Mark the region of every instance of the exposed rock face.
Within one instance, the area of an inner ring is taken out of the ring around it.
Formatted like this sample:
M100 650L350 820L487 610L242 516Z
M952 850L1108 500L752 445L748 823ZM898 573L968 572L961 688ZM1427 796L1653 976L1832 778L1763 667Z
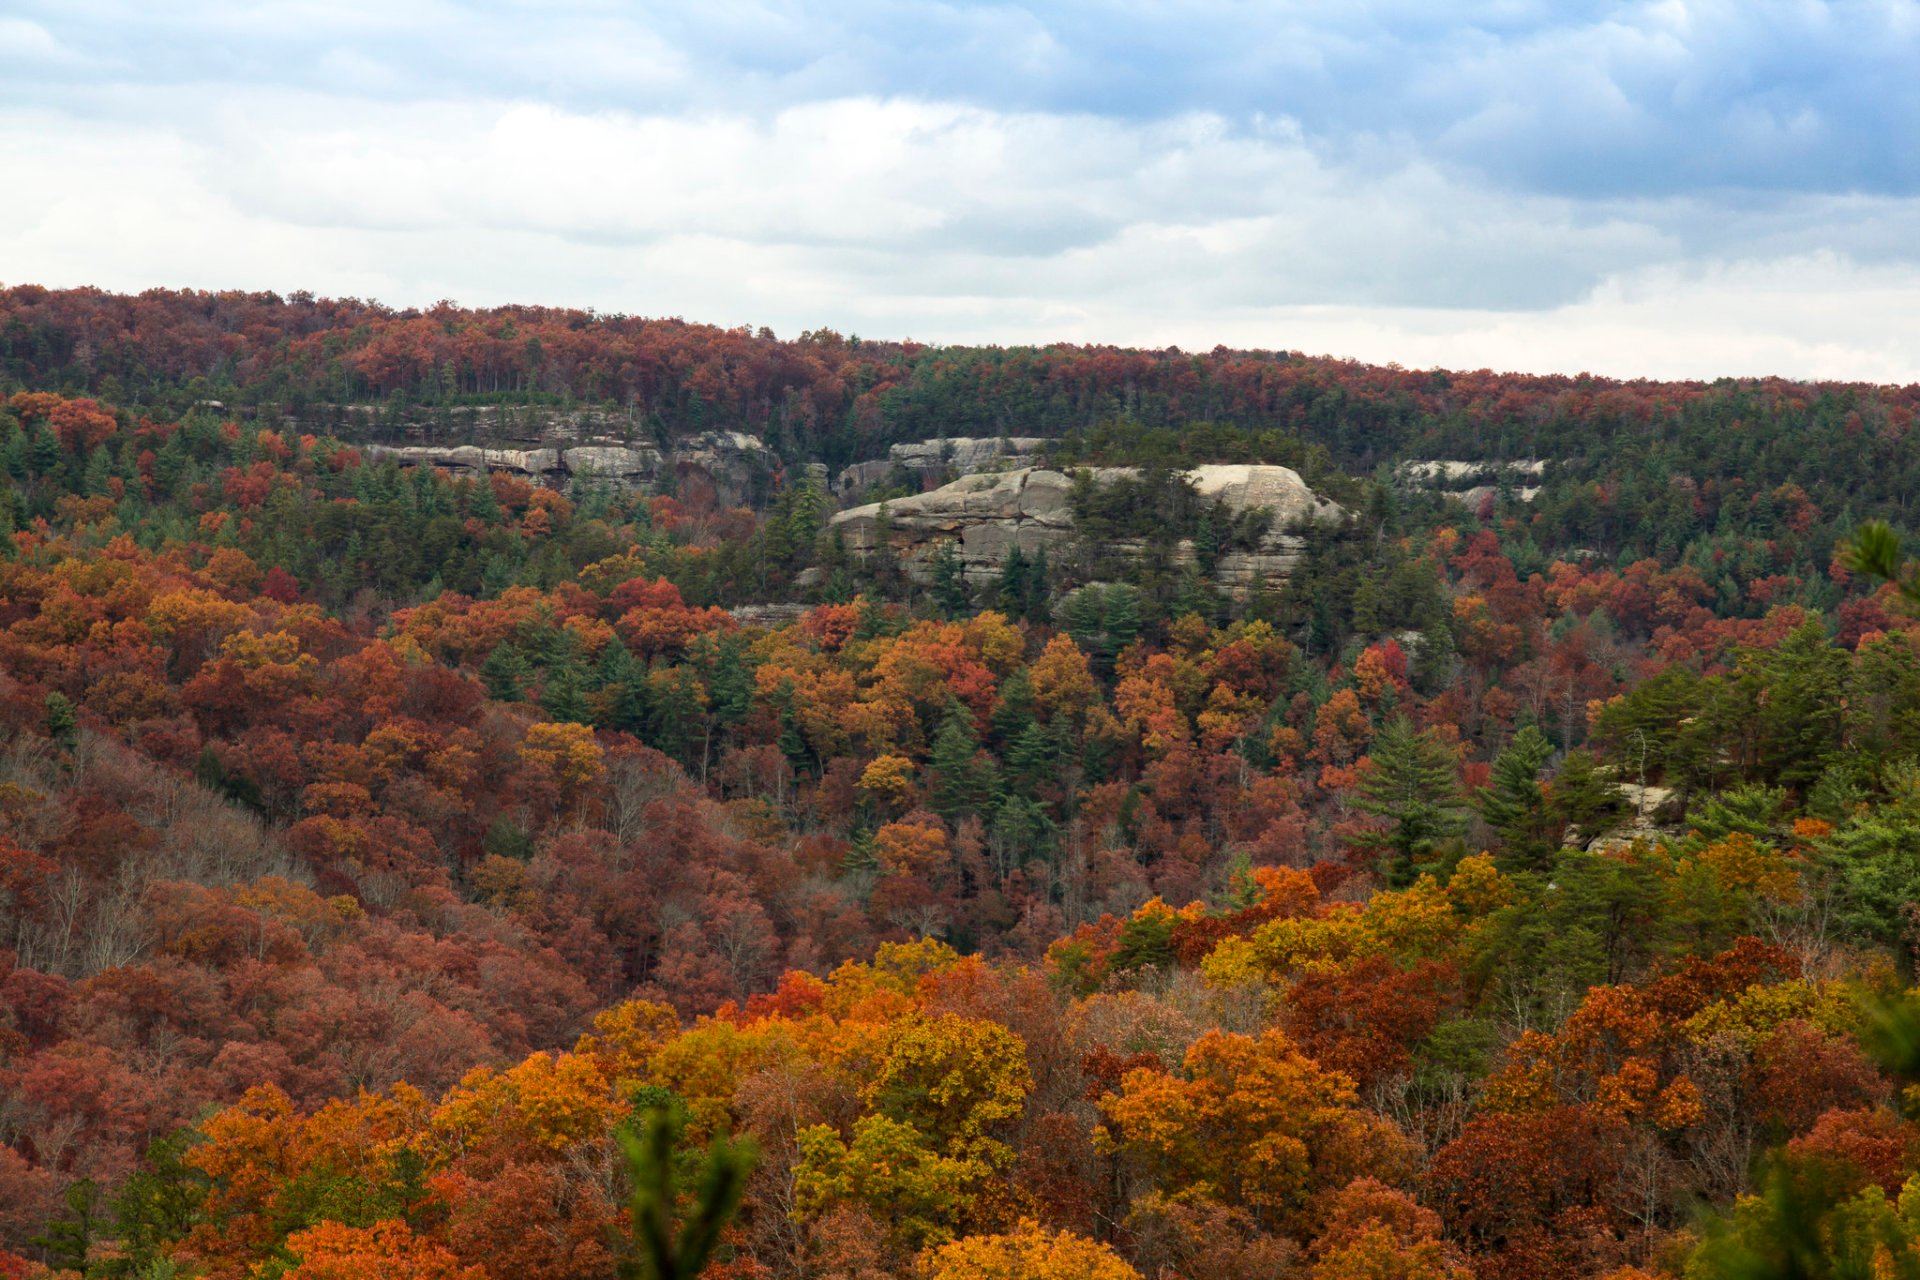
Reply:
M1049 441L1039 437L951 437L891 445L887 458L856 463L842 470L836 487L840 493L851 493L885 479L896 466L923 476L936 476L948 470L963 477L984 471L1026 467Z
M731 505L748 501L767 477L777 469L777 460L756 437L736 432L711 432L686 439L665 452L651 444L599 442L525 449L498 449L467 445L364 446L371 458L393 457L403 465L427 465L466 475L504 471L548 487L563 488L578 476L623 489L649 490L657 487L664 476L699 477L712 485L720 502Z
M931 559L943 543L955 543L969 581L985 581L997 574L1008 553L1017 545L1025 555L1064 544L1074 533L1069 497L1074 478L1060 471L1026 468L999 473L967 476L932 491L884 504L870 504L839 513L831 520L853 553L866 556L879 548L882 505L886 507L892 547L909 575L924 582L931 574ZM1285 531L1302 522L1335 520L1344 514L1341 507L1315 494L1292 469L1277 466L1223 465L1199 467L1186 476L1203 498L1221 500L1235 514L1258 507L1273 512L1272 527L1255 550L1222 554L1215 571L1222 586L1242 594L1257 582L1284 579L1292 570L1305 548L1304 540ZM1136 474L1131 468L1097 468L1089 472L1097 484ZM1192 543L1182 541L1173 551L1176 564L1193 561Z
M1503 462L1451 460L1421 460L1402 463L1399 468L1400 478L1411 487L1439 492L1476 509L1486 497L1498 492L1499 485L1489 482L1505 474L1515 480L1526 479L1539 480L1544 474L1546 462L1540 459L1522 459ZM1519 502L1531 502L1541 490L1539 485L1514 483L1510 491Z

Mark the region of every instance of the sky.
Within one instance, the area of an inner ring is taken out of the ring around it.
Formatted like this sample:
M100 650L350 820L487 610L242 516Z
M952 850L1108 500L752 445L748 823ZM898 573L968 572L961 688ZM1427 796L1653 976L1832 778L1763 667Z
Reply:
M1588 0L1068 0L1054 5L911 0L291 0L0 0L0 282L62 286L299 289L407 305L532 302L799 332L811 328L938 343L1071 341L1204 350L1223 344L1441 367L1672 377L1766 374L1910 383L1920 368L1920 0L1599 3Z

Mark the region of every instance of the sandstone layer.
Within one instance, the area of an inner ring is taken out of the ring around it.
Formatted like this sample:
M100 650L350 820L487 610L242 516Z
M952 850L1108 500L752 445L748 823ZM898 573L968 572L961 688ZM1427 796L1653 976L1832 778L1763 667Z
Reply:
M889 546L909 575L923 582L930 577L932 559L943 544L954 544L969 581L982 582L995 577L1013 547L1029 556L1045 548L1054 557L1075 534L1070 498L1074 477L1061 471L1023 468L999 473L967 476L931 491L882 504L870 504L838 513L831 520L853 554L864 556L880 549L883 505ZM1202 499L1220 501L1235 515L1260 507L1273 515L1268 531L1253 549L1222 554L1215 569L1219 584L1239 595L1258 583L1284 580L1305 550L1305 540L1292 531L1303 524L1338 521L1344 509L1314 493L1291 468L1260 465L1209 465L1185 473ZM1137 474L1131 468L1089 468L1095 484ZM1193 561L1195 552L1190 541L1181 541L1174 549L1175 564Z

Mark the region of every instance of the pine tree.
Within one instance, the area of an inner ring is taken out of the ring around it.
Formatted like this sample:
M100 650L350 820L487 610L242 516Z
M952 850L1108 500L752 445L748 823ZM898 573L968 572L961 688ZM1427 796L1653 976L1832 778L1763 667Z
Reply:
M1484 819L1503 841L1499 861L1504 869L1546 870L1558 845L1557 828L1538 774L1552 754L1552 745L1536 726L1529 724L1520 729L1510 744L1493 761L1489 785L1476 792L1475 803Z
M1420 634L1413 657L1412 682L1417 690L1428 696L1436 695L1452 684L1455 675L1456 649L1452 629L1444 619L1436 617Z
M568 660L549 668L540 704L554 721L588 724L591 718L584 695L583 687L584 681L576 663Z
M996 604L1002 613L1015 618L1023 616L1028 589L1028 562L1017 542L1009 551L1003 561L995 593Z
M629 1131L620 1135L632 1188L629 1199L631 1242L616 1263L619 1280L694 1280L706 1269L741 1202L758 1152L751 1141L716 1136L709 1146L683 1219L675 1223L683 1208L676 1186L676 1149L684 1131L680 1117L663 1105L648 1110L638 1136Z
M57 1270L76 1273L86 1268L94 1237L100 1224L98 1214L100 1190L93 1180L83 1178L69 1185L64 1193L65 1213L49 1222L42 1235L33 1238L30 1243L43 1250L49 1263Z
M1104 594L1102 624L1104 633L1100 647L1100 656L1106 670L1111 671L1117 656L1139 637L1143 624L1141 595L1135 588L1125 584L1116 584L1108 588Z
M489 477L484 474L475 478L467 492L466 509L469 516L489 526L497 525L501 520L502 513Z
M1105 610L1104 592L1101 587L1089 585L1073 592L1063 600L1062 618L1068 634L1082 651L1091 654L1097 653L1104 628Z
M696 768L696 747L703 744L704 696L695 673L690 668L669 665L664 659L656 659L650 678L647 737L650 744L691 770Z
M604 645L596 665L591 685L594 690L603 690L622 686L631 679L639 665L617 634Z
M985 811L992 799L995 779L977 758L979 745L971 714L959 701L950 702L930 749L928 763L936 778L930 799L933 810L949 820L964 813Z
M936 607L942 616L950 620L967 616L971 610L972 596L966 581L964 563L959 555L957 542L949 540L941 543L931 559L931 590Z
M1455 754L1432 729L1417 732L1404 716L1395 716L1377 735L1370 750L1371 766L1360 782L1357 806L1363 811L1391 822L1389 830L1363 837L1363 843L1392 853L1388 879L1398 885L1412 881L1418 866L1445 841L1461 834L1464 828Z
M95 448L88 457L83 476L82 487L89 496L104 496L108 494L110 481L113 475L112 457L104 446Z
M712 717L717 723L732 729L744 723L751 711L753 690L753 674L746 660L746 640L736 633L720 638L706 677Z
M518 701L522 698L526 681L530 673L530 666L525 657L512 642L503 642L495 647L481 667L480 676L491 697L499 701Z
M1605 831L1624 815L1627 805L1618 787L1601 770L1590 753L1584 750L1574 750L1563 761L1553 780L1550 810L1555 819L1566 827L1574 829L1584 839L1589 840Z
M51 476L59 469L64 459L64 452L58 438L48 425L43 424L33 433L28 452L29 466L34 475L41 477Z
M44 724L50 738L63 749L72 749L77 737L77 715L73 703L62 693L55 691L47 694L44 701Z
M610 686L609 724L615 729L641 737L646 734L651 714L650 686L645 668L636 661L632 672L617 685Z
M1051 574L1046 549L1043 545L1036 552L1029 565L1021 615L1036 624L1050 624L1052 619L1050 606L1051 584Z

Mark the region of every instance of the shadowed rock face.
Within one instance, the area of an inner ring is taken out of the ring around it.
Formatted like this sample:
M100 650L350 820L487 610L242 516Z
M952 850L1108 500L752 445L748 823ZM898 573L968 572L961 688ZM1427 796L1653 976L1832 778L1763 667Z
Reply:
M711 432L689 438L664 451L650 444L595 443L523 449L503 449L466 445L364 446L370 458L394 458L404 465L428 465L464 475L506 472L547 487L564 488L576 478L590 479L616 488L652 491L666 475L701 474L712 484L721 502L731 505L745 502L760 481L777 469L777 460L758 438L737 432Z
M943 543L955 543L968 578L977 582L992 578L1015 545L1025 554L1065 544L1074 534L1070 504L1073 477L1060 471L1027 468L1000 473L967 476L940 488L883 504L871 504L838 513L831 520L852 553L866 556L879 548L881 505L886 505L892 548L909 575L923 582L931 576L931 558ZM1284 531L1302 522L1339 520L1345 510L1314 493L1291 468L1257 465L1208 465L1185 474L1203 500L1220 500L1235 514L1262 507L1274 514L1270 530L1253 551L1222 554L1215 573L1223 587L1242 594L1256 582L1285 579L1305 549L1303 540ZM1089 468L1096 484L1136 475L1132 468ZM1175 563L1190 562L1195 555L1190 541L1175 546Z

